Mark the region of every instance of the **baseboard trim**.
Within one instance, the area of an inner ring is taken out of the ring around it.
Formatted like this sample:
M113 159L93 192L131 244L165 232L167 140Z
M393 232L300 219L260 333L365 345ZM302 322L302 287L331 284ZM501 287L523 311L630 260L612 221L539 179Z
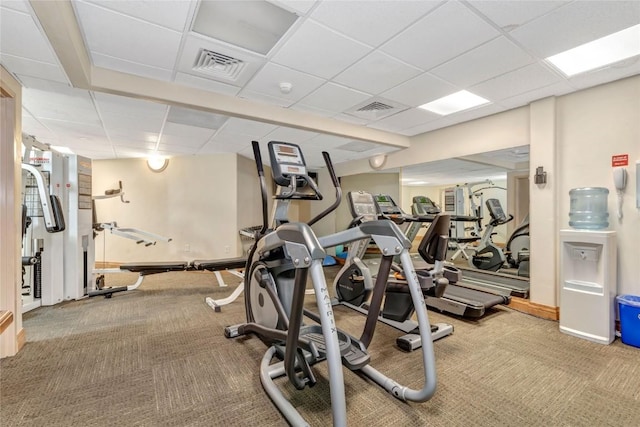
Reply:
M24 328L21 328L16 337L18 350L19 351L23 348L26 343L26 332Z
M559 320L559 307L548 306L531 302L527 299L515 297L512 297L509 307L515 310L545 319L557 321Z

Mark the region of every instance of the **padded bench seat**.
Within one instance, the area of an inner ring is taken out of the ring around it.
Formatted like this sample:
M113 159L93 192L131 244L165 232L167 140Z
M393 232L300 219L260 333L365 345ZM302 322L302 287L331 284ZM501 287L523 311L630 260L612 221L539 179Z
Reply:
M172 271L182 271L187 270L189 264L185 261L179 261L177 262L157 262L135 263L127 263L120 266L121 270L140 273L141 276L146 275L162 273Z
M196 260L192 261L191 266L196 270L217 271L233 269L240 269L246 266L247 259L244 257L238 257L236 258L230 258L215 260Z

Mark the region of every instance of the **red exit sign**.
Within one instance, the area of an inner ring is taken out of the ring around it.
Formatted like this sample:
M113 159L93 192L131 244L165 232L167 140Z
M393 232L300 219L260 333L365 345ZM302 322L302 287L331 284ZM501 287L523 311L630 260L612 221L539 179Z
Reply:
M621 154L619 155L613 155L612 158L612 167L627 166L628 166L629 159L628 158L628 154Z

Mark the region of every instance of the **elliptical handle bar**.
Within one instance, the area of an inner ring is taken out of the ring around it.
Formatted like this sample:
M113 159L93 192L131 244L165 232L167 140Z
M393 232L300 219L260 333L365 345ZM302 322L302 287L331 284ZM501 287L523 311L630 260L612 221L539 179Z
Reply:
M319 214L308 222L309 227L314 224L336 209L340 205L342 197L342 190L338 179L335 173L331 159L329 153L323 150L322 154L333 184L336 190L336 199L333 204Z
M269 225L268 222L268 198L266 182L262 161L261 153L260 151L259 142L254 140L252 143L252 147L256 164L261 191L262 205L262 212L263 222L262 227L259 232L258 237L264 236Z

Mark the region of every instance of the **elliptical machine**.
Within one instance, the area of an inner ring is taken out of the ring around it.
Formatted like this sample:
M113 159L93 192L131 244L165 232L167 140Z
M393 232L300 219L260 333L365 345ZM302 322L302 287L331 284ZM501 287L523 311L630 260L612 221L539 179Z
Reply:
M262 360L260 374L263 388L291 425L308 425L303 418L277 387L272 379L286 375L289 381L299 390L316 382L311 366L325 359L328 365L333 425L346 425L347 420L342 365L366 375L398 399L420 402L430 399L435 392L436 376L433 346L429 332L430 328L426 307L408 251L411 245L396 225L389 221L375 221L319 239L309 227L339 206L342 193L328 153L322 152L336 192L336 201L307 224L283 222L271 232L267 232L267 191L258 143L254 141L253 148L262 192L263 226L249 254L245 278L245 303L247 322L225 328L225 335L230 338L250 334L256 335L269 347ZM411 389L395 382L372 367L367 350L375 330L377 313L380 309L386 283L393 259L398 254L403 267L408 273L408 285L416 312L422 344L422 361L424 372L424 383L421 389ZM358 339L337 329L322 265L326 248L357 241L370 237L382 251L380 274L374 285L370 313L367 317L362 336ZM297 145L273 141L268 144L274 181L279 187L276 196L276 211L283 212L292 199L321 200L322 196L316 184L308 175L302 153ZM318 314L303 309L307 277L312 280ZM303 315L318 323L303 326ZM275 356L280 362L270 363ZM304 187L310 191L300 191Z
M490 213L491 219L484 232L476 250L476 254L470 258L469 262L471 267L496 272L506 264L506 257L502 249L497 247L492 240L493 231L496 226L505 224L514 219L512 215L507 216L503 210L501 205L498 199L492 198L486 200L486 205Z

